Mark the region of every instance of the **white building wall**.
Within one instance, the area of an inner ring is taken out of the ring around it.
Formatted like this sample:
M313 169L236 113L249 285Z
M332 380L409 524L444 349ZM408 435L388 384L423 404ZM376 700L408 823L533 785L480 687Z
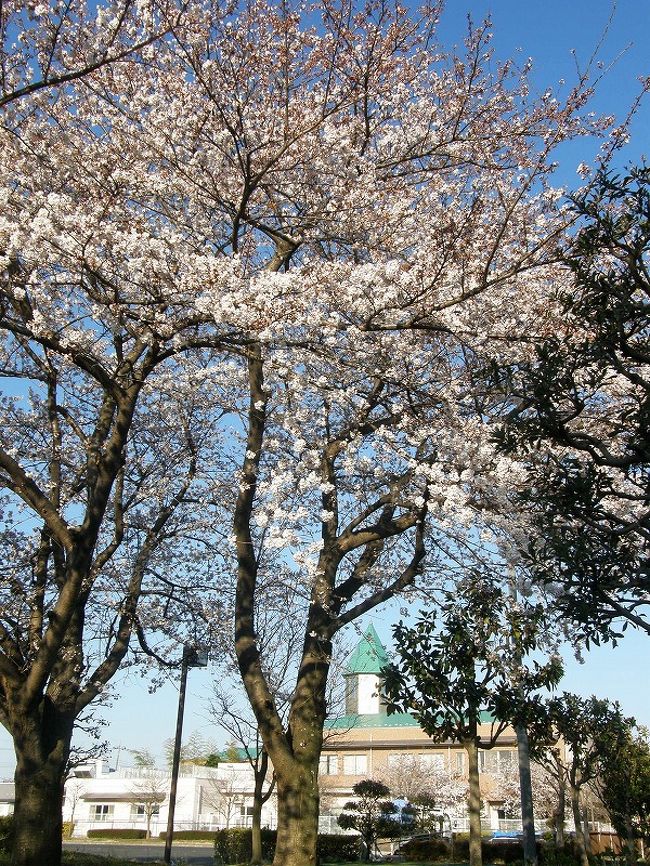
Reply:
M379 682L376 674L358 674L358 705L360 714L377 714L380 712L379 691Z
M86 836L88 831L106 828L133 828L145 830L147 825L146 814L137 815L137 805L153 794L160 794L162 799L157 814L151 818L150 828L153 838L166 831L168 816L170 774L166 771L143 768L123 768L114 772L105 771L101 763L97 766L84 769L89 774L71 778L66 782L63 815L64 821L74 823L74 836ZM174 823L175 829L217 830L227 826L249 826L254 781L252 768L247 764L221 764L217 769L191 765L183 767L178 782ZM262 825L276 827L275 799L271 798L265 805L262 815Z

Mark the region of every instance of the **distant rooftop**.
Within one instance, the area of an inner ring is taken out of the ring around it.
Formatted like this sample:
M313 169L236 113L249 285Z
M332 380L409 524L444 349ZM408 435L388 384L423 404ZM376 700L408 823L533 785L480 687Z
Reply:
M368 728L419 727L418 723L412 715L408 713L396 713L388 715L384 712L376 714L351 714L326 721L325 725L327 729L343 730L355 728Z
M342 730L364 728L386 728L419 727L419 723L411 713L396 713L388 714L384 712L372 714L350 714L326 721L325 726L328 730ZM489 724L495 721L494 715L483 710L480 714L480 723Z
M349 659L346 668L346 674L380 674L382 669L389 664L389 658L374 628L371 624Z

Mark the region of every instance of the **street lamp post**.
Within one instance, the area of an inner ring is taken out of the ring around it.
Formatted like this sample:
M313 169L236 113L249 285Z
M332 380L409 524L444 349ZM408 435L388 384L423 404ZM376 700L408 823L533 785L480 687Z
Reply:
M183 719L188 668L193 667L207 667L207 653L191 645L185 644L183 648L181 664L181 673L178 708L171 776L168 820L166 834L164 856L164 863L169 866L171 859L171 853L178 778L180 763Z

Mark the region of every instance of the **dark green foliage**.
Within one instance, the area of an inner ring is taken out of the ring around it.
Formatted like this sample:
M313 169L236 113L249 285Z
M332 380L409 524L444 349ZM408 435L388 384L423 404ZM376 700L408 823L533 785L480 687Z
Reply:
M571 289L559 289L558 298L564 308L566 328L538 346L535 360L507 370L495 365L492 380L503 392L508 419L498 436L501 446L529 463L530 493L520 503L534 514L541 532L528 551L529 564L540 580L564 587L556 603L594 642L618 637L621 620L650 632L647 615L650 581L647 565L650 548L650 513L647 508L650 480L650 171L644 166L622 177L603 172L572 204L581 226L564 258L574 280Z
M252 854L252 832L250 828L231 828L218 831L215 835L215 864L240 864L250 861ZM271 860L274 854L277 834L275 830L263 828L261 832L262 840L262 856L264 860Z
M398 810L394 803L387 799L390 794L389 788L381 782L370 780L363 780L353 786L353 792L356 799L345 804L344 811L337 817L338 824L344 829L353 829L360 833L365 847L365 859L369 860L377 839L381 837L389 837L398 835L400 831L400 823L394 817Z
M317 845L317 858L319 863L348 862L353 862L360 859L360 850L359 837L355 835L339 834L319 834Z
M627 840L628 848L631 854L634 839L650 837L650 745L647 739L640 734L635 735L631 729L620 743L619 748L603 755L601 759L599 794L611 818L612 824L621 838Z
M221 830L213 834L215 838L215 865L222 866L246 863L250 860L252 852L252 838L250 828L231 828L226 830ZM347 862L359 860L359 838L355 836L332 834L319 834L317 845L317 855L320 862ZM262 856L264 861L271 861L274 857L277 832L263 827L262 832ZM181 834L174 834L176 838Z
M634 719L623 716L619 703L594 697L585 698L566 692L544 702L538 701L529 702L525 708L531 744L531 756L540 762L544 762L548 751L560 740L568 747L571 759L566 766L566 780L576 789L597 778L608 761L616 761L621 748L627 743L632 728L635 724Z
M106 828L104 829L92 829L87 831L87 838L104 839L145 839L147 834L145 829L125 828Z
M423 612L412 628L400 623L393 630L397 661L384 670L384 688L392 710L413 712L425 732L437 741L451 740L457 742L473 738L483 710L488 710L499 720L492 733L491 745L501 733L521 695L556 683L562 673L557 662L517 668L517 690L512 687L512 671L510 665L495 663L495 659L504 655L498 651L516 632L519 652L523 655L535 648L541 609L510 605L507 593L501 587L472 574L456 588L453 601L443 606L439 624L436 611Z
M559 847L552 845L542 845L540 849L539 856L540 866L577 866L579 861L573 845L566 845L563 847Z
M448 862L451 854L451 846L443 839L432 838L430 839L414 839L400 845L400 855L402 855L407 859L417 861Z
M10 852L13 844L14 832L14 820L13 815L0 816L0 852Z

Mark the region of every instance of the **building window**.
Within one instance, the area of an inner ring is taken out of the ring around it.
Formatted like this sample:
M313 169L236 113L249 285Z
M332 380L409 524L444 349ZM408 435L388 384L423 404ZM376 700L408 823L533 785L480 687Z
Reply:
M91 819L97 821L106 821L112 819L114 811L114 805L110 804L96 804L91 807Z
M346 755L344 758L344 775L364 775L367 771L367 755Z
M143 804L132 804L132 815L136 818L146 817L148 812L151 817L159 815L160 807L158 803L149 805Z
M487 751L481 750L479 753L479 766L480 772L495 773L509 768L515 766L515 754L513 750L496 749Z
M464 751L458 751L455 756L455 769L457 773L463 774L465 771L465 762L466 756Z
M338 755L322 755L319 764L319 775L336 775L338 772Z
M445 759L443 754L437 753L424 755L420 759L422 767L428 769L445 770Z

